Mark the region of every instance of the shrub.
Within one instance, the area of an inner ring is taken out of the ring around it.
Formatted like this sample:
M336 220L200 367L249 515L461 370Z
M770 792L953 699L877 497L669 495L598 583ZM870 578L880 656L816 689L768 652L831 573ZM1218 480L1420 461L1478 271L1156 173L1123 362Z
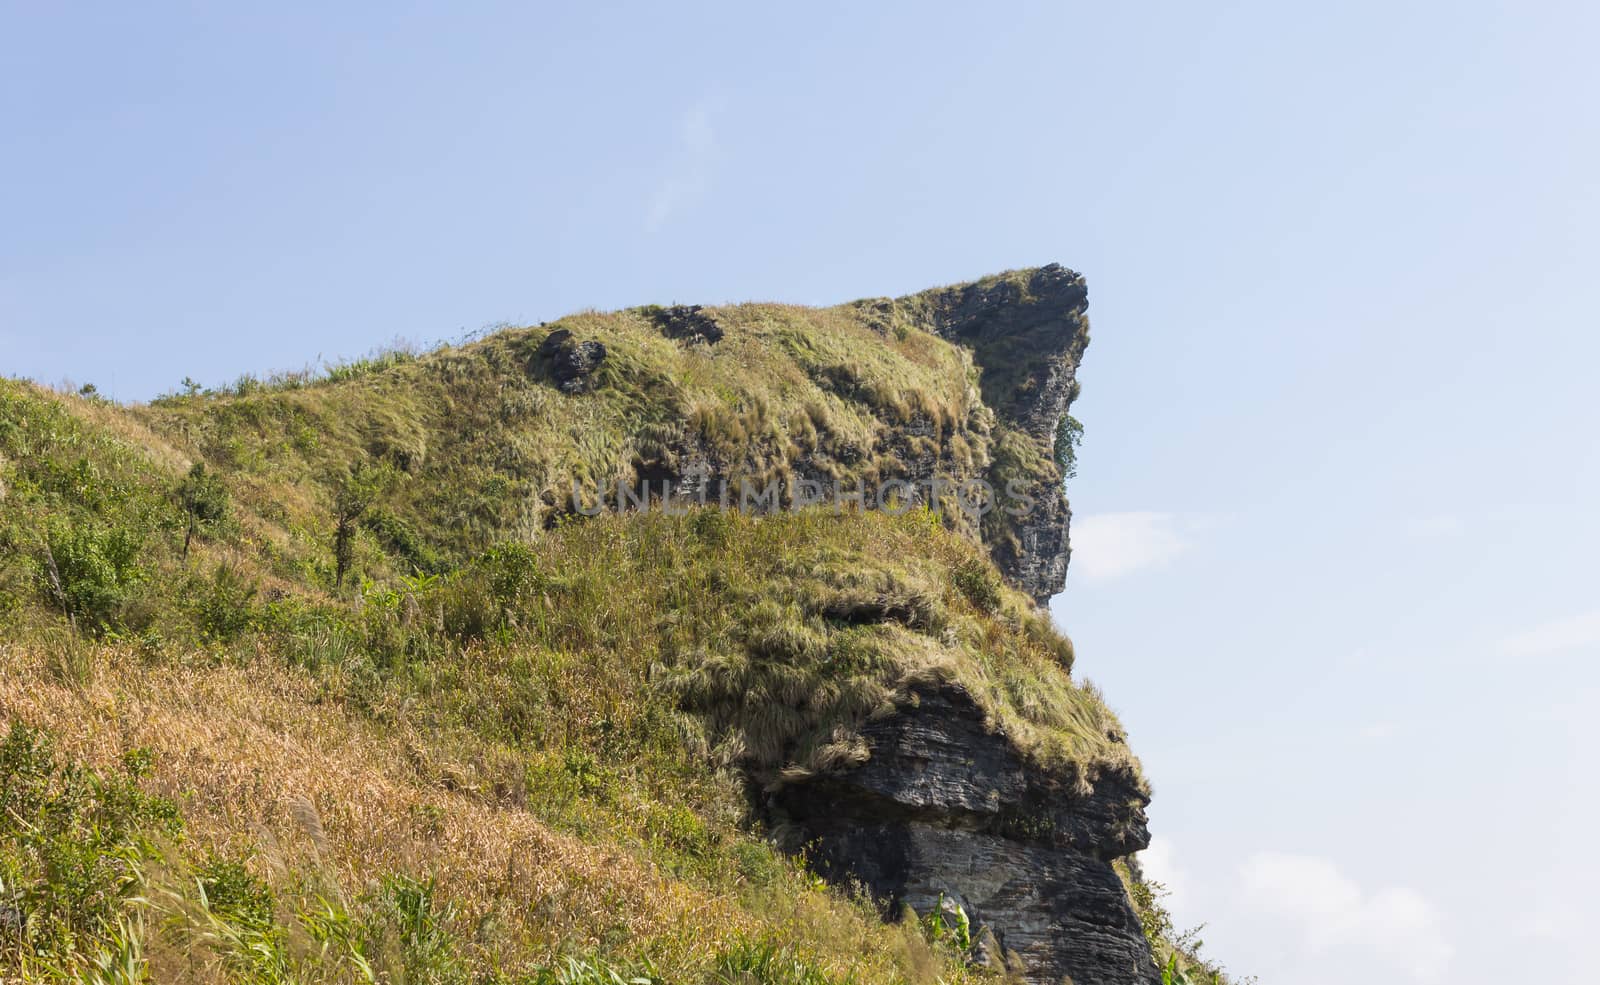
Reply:
M229 500L227 491L216 474L208 472L204 463L196 462L178 488L178 497L187 517L187 524L182 554L186 559L193 538L198 529L212 527L219 523L225 516Z
M550 582L538 567L538 557L529 546L519 543L508 543L492 548L476 559L470 567L451 578L429 598L436 598L441 609L443 627L447 635L463 644L506 632L516 623L518 614L536 595L550 590Z
M538 568L538 556L527 544L509 543L494 547L484 555L479 565L486 574L495 602L503 607L513 606L542 585Z
M670 806L652 803L647 808L645 818L645 830L653 842L689 859L699 859L711 852L717 840L714 834L694 812L680 805Z
M215 569L209 581L193 592L196 623L204 639L214 642L231 642L249 629L256 618L256 610L253 603L258 591L257 583L231 564L223 563Z
M920 921L930 944L947 947L958 955L966 955L971 949L973 944L969 918L961 906L941 893L934 907Z
M410 525L390 511L380 508L371 508L361 522L376 538L385 551L406 561L415 571L425 574L438 574L449 566L438 552L424 541Z
M11 898L3 903L18 912L24 946L35 951L71 951L76 941L94 936L112 925L121 912L123 897L134 886L138 861L150 855L146 834L174 836L182 829L176 804L143 791L138 781L149 771L149 755L136 752L124 757L124 773L107 775L56 759L50 736L14 720L0 747L0 879Z
M138 560L143 543L142 536L125 526L86 520L74 523L58 522L50 527L43 553L39 559L39 573L47 595L83 630L98 633L119 624L121 615L135 588L146 576Z
M460 963L458 945L450 928L456 917L453 907L439 901L435 882L432 878L420 880L407 876L385 876L376 895L374 916L369 923L375 946L369 949L379 954L389 949L381 946L392 943L398 951L400 981L433 985L467 981L467 975Z
M737 870L741 876L755 886L764 887L774 884L780 879L785 871L785 864L773 847L763 842L742 840L735 845L734 854Z
M770 939L753 940L741 939L718 955L715 967L715 981L721 985L831 985L832 980L821 968L799 955L790 948L782 946Z
M1064 414L1058 423L1054 441L1054 459L1064 482L1076 476L1076 462L1077 450L1081 445L1083 433L1083 425L1070 414Z
M663 981L648 968L628 970L597 957L582 959L570 956L562 963L541 968L529 978L530 985L664 985Z
M974 558L960 563L952 572L952 581L960 592L980 611L992 614L999 610L1001 599L1000 582L998 574L991 565Z
M336 572L335 587L341 587L354 559L356 524L380 492L381 476L378 471L364 464L357 464L339 478L336 485L334 506L335 536L334 548Z
M272 925L274 913L274 897L265 883L251 874L241 862L213 854L196 868L196 881L208 907L212 912L234 924L253 929L266 929Z

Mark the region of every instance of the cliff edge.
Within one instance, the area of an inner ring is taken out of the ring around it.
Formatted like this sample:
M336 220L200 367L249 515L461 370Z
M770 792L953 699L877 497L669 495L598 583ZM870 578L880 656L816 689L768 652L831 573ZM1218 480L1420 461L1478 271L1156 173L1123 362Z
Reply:
M910 318L927 322L937 334L970 350L979 369L983 400L1006 423L1018 429L1016 444L1032 444L1031 450L1000 443L985 476L995 489L1018 488L1037 506L1024 516L1013 517L1000 510L989 518L983 533L998 566L1017 584L1041 604L1063 589L1070 556L1070 510L1052 449L1078 391L1076 373L1089 339L1085 278L1057 263L956 287L925 292L894 302L893 307Z

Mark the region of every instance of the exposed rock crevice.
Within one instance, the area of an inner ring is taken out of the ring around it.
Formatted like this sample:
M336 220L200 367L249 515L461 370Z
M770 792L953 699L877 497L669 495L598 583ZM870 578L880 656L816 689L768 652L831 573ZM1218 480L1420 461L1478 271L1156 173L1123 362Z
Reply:
M1139 923L1111 861L1146 847L1149 841L1144 812L1148 799L1133 775L1080 776L1073 767L1048 768L1028 760L1003 732L989 731L980 708L960 686L946 685L917 693L912 704L862 729L871 757L860 767L787 786L774 795L768 808L808 846L823 874L840 882L860 881L894 914L906 905L924 915L948 899L958 903L972 922L974 941L983 938L1019 964L1026 982L1055 985L1067 977L1076 985L1149 985L1160 980Z

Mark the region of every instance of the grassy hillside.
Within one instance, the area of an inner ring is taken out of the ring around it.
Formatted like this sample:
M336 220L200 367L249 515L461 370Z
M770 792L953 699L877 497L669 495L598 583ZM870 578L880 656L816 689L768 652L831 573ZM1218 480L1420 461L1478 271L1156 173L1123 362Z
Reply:
M1104 770L1138 771L1099 695L1070 680L1071 646L1025 598L1005 586L957 512L865 513L819 509L759 518L708 511L573 517L561 505L573 479L607 484L678 467L670 456L693 447L728 473L764 479L804 466L866 483L901 473L910 457L982 463L1005 434L981 401L965 352L906 324L874 324L863 309L719 308L724 337L711 344L668 338L659 309L583 315L446 349L127 407L0 380L0 978L88 981L683 982L931 982L979 975L912 925L884 925L869 902L840 894L775 849L750 813L751 792L861 759L856 729L926 680L960 680L1029 754L1091 780ZM539 348L557 326L605 345L607 357L582 393L555 388Z
M141 423L244 480L240 495L277 528L266 532L281 542L298 522L319 522L327 512L330 485L356 462L385 471L385 509L443 552L433 565L460 563L499 537L531 535L568 508L574 481L588 491L676 470L684 448L701 450L719 471L757 484L790 478L797 465L844 482L869 484L906 473L907 459L936 455L962 468L987 459L994 420L977 395L975 371L965 350L907 326L880 334L846 309L815 310L772 305L743 305L715 310L724 336L714 344L686 343L664 335L655 309L576 315L548 327L508 330L468 345L415 355L395 353L335 369L319 377L285 376L263 383L247 379L220 393L168 397L136 412ZM603 345L607 356L581 396L558 391L538 350L558 328Z

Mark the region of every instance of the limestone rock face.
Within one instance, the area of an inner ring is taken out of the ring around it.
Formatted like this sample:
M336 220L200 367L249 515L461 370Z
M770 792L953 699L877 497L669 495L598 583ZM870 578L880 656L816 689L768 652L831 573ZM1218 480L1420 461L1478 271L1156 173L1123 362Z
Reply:
M984 400L1003 421L1014 424L1045 449L1053 449L1057 429L1077 394L1076 371L1088 342L1087 291L1084 277L1056 263L1031 271L1024 280L985 281L917 296L926 303L926 316L939 335L969 348L981 371L980 382ZM1024 516L991 515L983 536L998 566L1011 580L1041 603L1063 589L1070 555L1069 526L1071 513L1058 476L1033 474L1020 477L1021 490L1036 505ZM1003 456L990 468L988 480L999 490L1020 478L1006 472Z
M1029 272L1024 280L983 281L915 296L926 301L927 315L939 335L972 349L977 363L983 368L982 385L985 403L1035 436L1053 438L1057 424L1073 398L1076 370L1088 341L1086 282L1081 275L1058 264L1051 264Z
M862 730L871 752L864 766L782 788L768 805L775 819L788 822L812 848L818 867L830 879L864 883L892 915L906 905L925 915L944 900L956 900L971 920L973 939L1019 963L1024 980L1041 985L1152 985L1160 980L1136 916L1110 861L1148 846L1144 809L1148 800L1132 776L1077 777L1070 769L1054 771L1029 763L1004 733L987 731L980 708L960 686L944 685L917 693L912 704Z
M985 516L980 533L998 567L1017 586L1042 604L1063 588L1070 556L1069 507L1052 458L1057 431L1078 391L1076 372L1088 342L1087 288L1083 277L1057 264L900 298L858 302L856 308L869 320L885 324L906 320L968 350L978 371L982 400L1002 425L1017 431L1025 448L1001 442L987 466L974 477L985 479L1008 504L1032 503L1020 516L997 511Z

